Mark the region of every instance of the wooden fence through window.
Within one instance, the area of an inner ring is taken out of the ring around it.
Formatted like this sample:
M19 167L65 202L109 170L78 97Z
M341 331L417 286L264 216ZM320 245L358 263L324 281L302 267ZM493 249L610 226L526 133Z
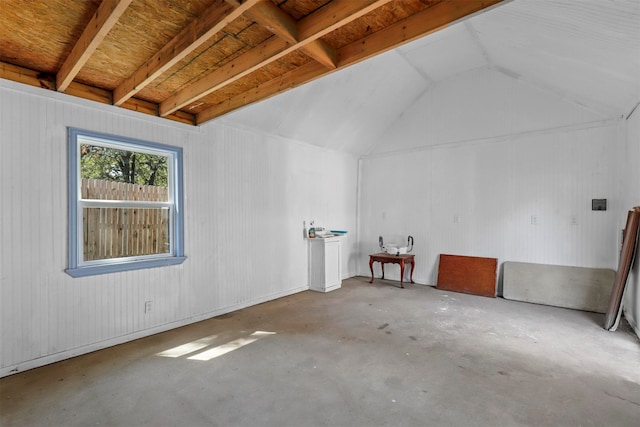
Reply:
M106 208L85 208L83 214L84 240L84 261L124 257L169 253L169 208ZM109 200L163 201L168 200L168 189L164 187L132 184L93 179L82 179L81 186L82 197L86 199Z

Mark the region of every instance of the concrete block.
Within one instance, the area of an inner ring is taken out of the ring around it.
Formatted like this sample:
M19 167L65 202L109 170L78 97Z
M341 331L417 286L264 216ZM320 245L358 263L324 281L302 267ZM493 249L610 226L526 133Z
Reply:
M503 295L505 299L569 308L602 313L606 312L615 276L615 271L610 269L603 269L514 262L504 262Z

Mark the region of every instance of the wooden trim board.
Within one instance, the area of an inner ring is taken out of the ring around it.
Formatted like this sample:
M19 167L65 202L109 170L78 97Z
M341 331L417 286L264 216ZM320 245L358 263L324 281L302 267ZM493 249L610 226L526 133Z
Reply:
M636 206L628 213L620 257L619 266L615 276L614 284L605 317L604 328L610 331L616 331L620 319L622 298L635 252L638 235L640 219L640 207Z
M460 292L475 295L491 297L496 297L496 288L497 258L489 258L441 254L439 261L437 284L438 289Z

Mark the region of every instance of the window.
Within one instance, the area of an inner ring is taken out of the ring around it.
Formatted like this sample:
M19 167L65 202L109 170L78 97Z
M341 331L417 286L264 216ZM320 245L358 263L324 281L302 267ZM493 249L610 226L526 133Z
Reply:
M77 277L178 264L185 260L183 249L182 174L182 149L175 147L71 128L69 128L69 267L66 271L70 276Z

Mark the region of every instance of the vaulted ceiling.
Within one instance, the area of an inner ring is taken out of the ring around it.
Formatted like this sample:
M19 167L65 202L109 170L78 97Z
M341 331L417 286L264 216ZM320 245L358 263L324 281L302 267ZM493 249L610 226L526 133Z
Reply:
M247 105L270 97L365 60L446 27L452 23L502 2L498 0L98 0L0 0L0 77L92 100L192 124L201 124Z
M527 87L529 92L559 103L574 116L586 121L615 120L627 118L640 102L640 0L514 0L474 15L442 30L399 47L327 77L297 88L279 96L227 114L219 120L234 126L242 126L331 149L336 149L362 155L372 152L379 140L396 135L395 145L406 133L407 125L426 130L432 118L426 117L427 113L442 117L444 105L435 104L429 112L411 111L425 106L425 99L437 94L453 99L450 107L458 119L456 126L469 127L466 114L489 117L491 112L481 111L482 100L471 99L479 94L486 97L513 96L513 87ZM540 112L522 111L531 116L526 130L541 126L559 126L563 118L552 117L556 112L550 108ZM420 120L426 123L416 125L406 120ZM473 89L469 85L483 85L488 87ZM532 101L524 98L521 103Z

